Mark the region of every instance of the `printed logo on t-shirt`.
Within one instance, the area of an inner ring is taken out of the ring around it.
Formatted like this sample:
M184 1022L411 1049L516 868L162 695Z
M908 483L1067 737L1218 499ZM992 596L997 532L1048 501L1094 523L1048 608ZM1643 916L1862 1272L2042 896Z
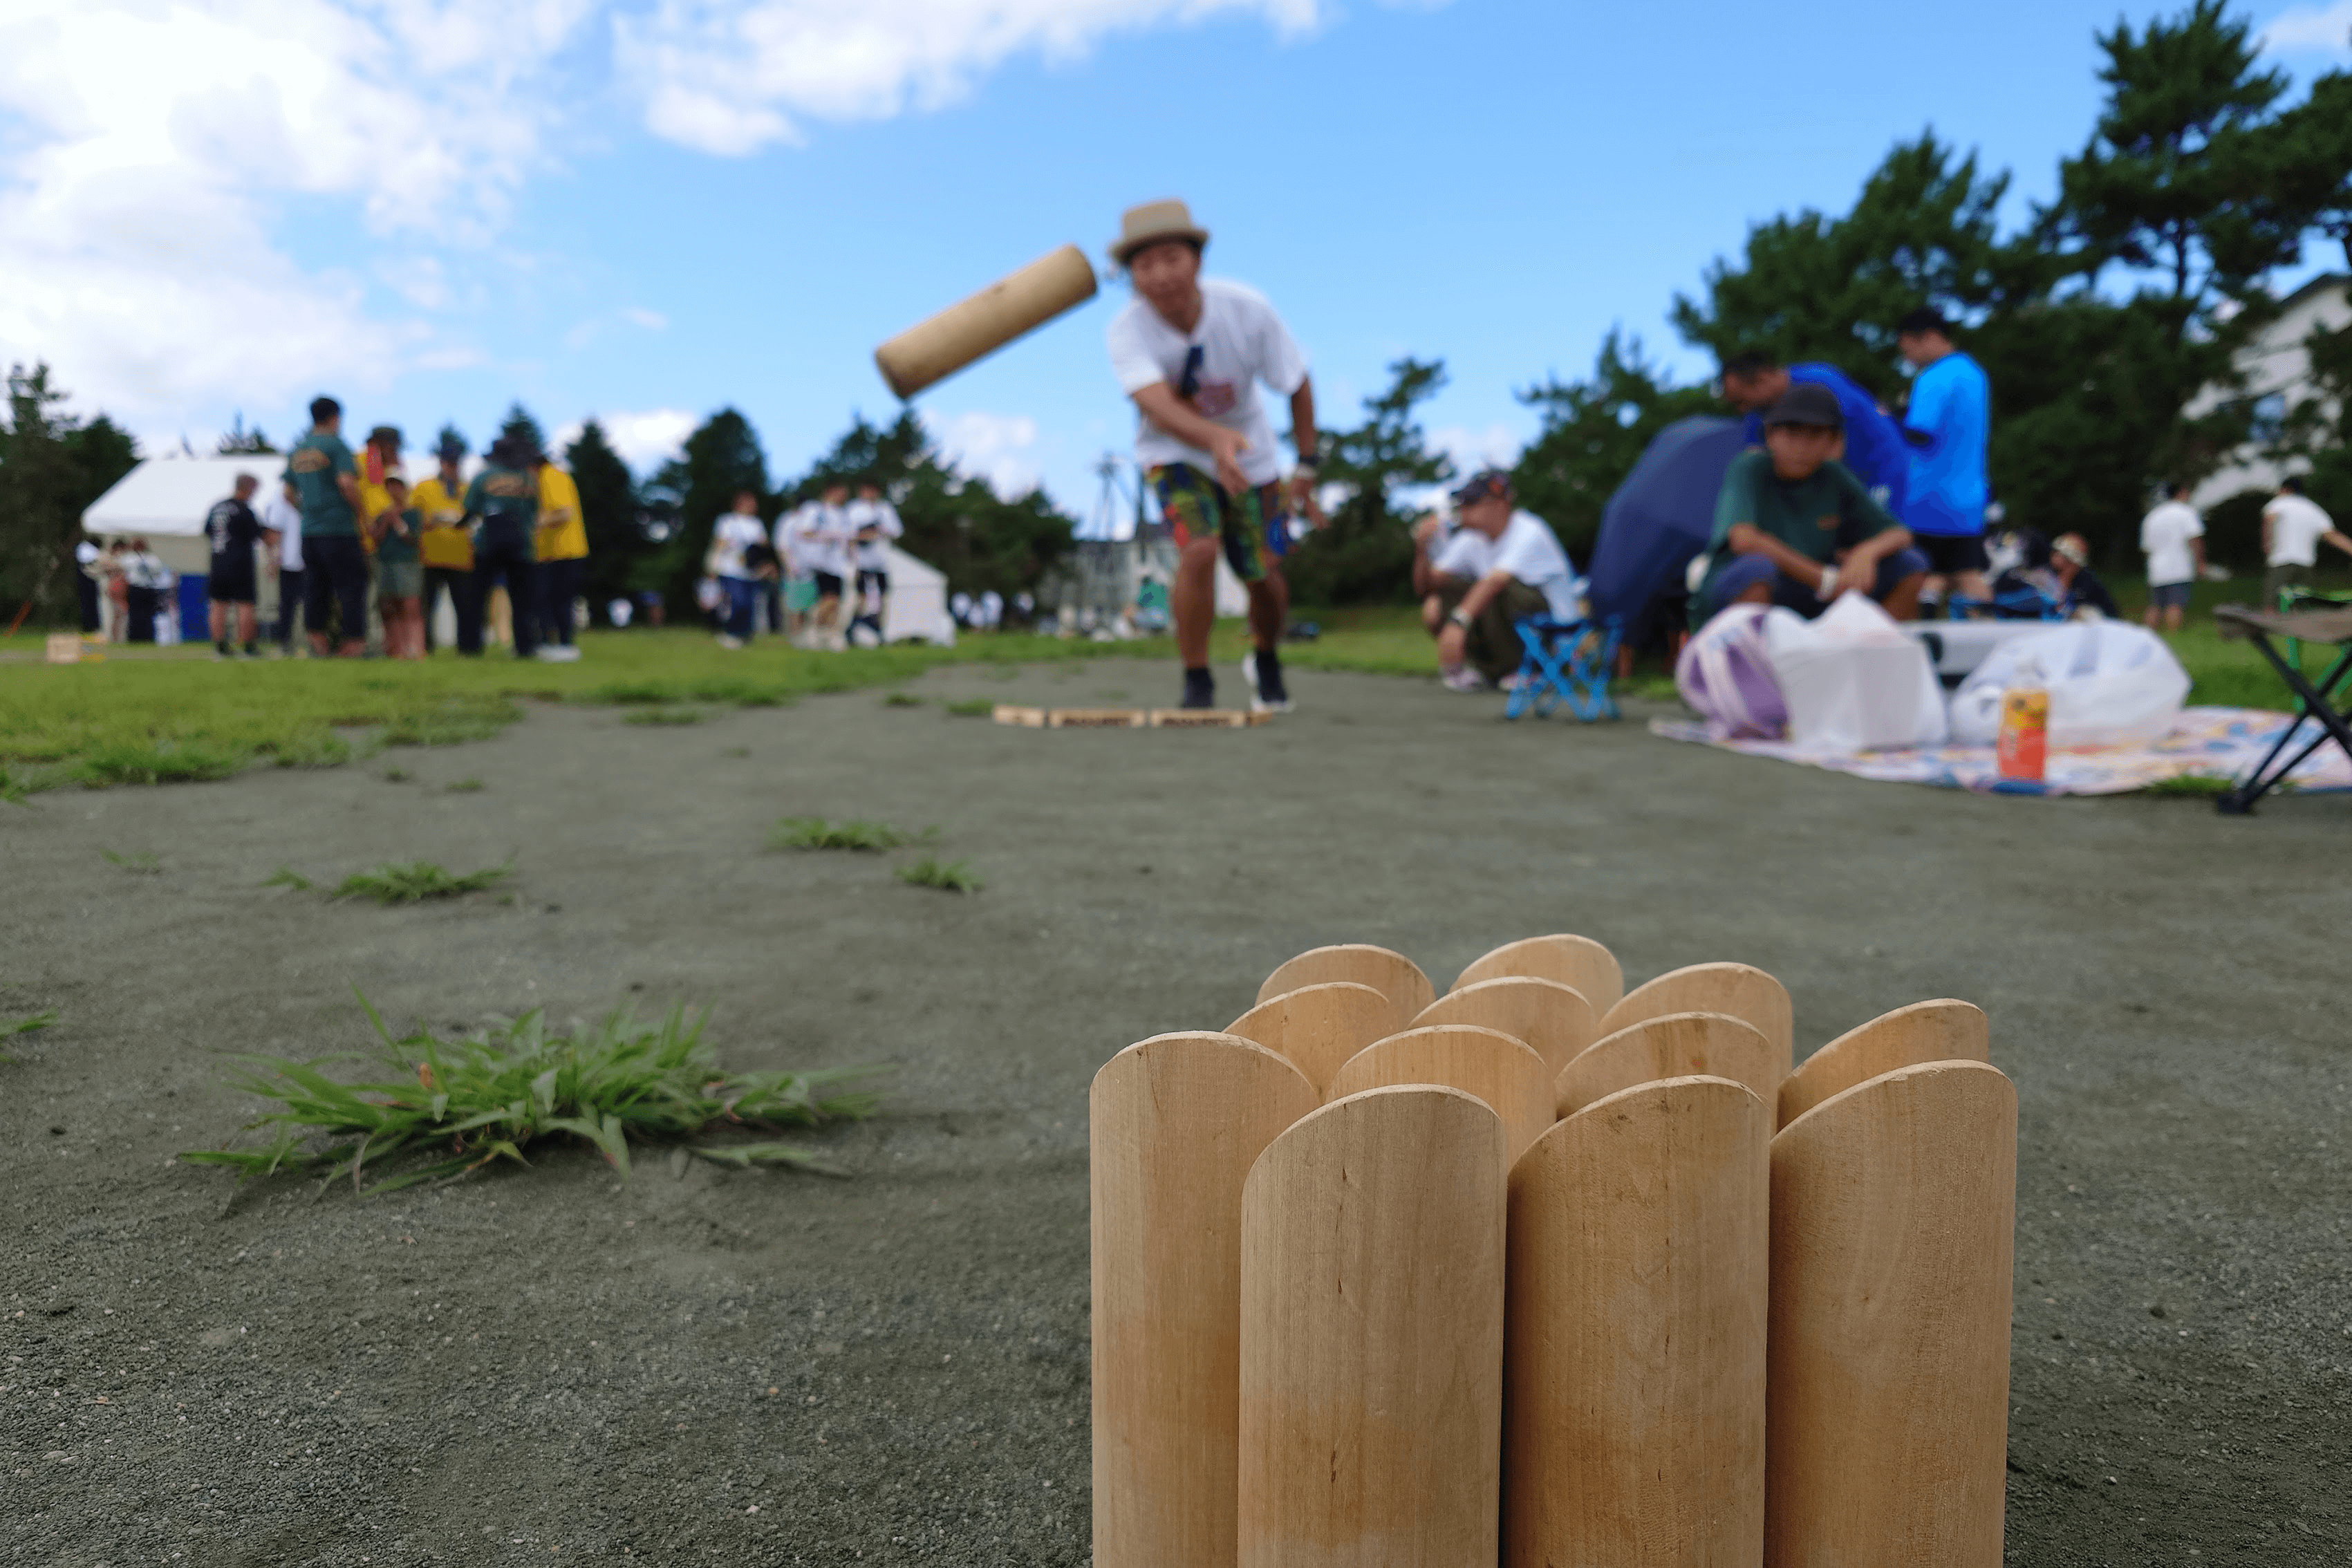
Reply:
M289 456L289 468L296 473L313 473L324 470L331 467L331 458L325 451L315 447L300 447Z
M1839 514L1833 512L1817 518L1816 526L1822 531L1833 532L1839 528L1841 521Z
M1216 418L1231 411L1238 403L1238 393L1234 383L1203 382L1192 400L1196 411L1205 417Z
M482 482L486 494L508 498L519 498L533 494L535 488L528 477L518 474L493 474L484 476Z

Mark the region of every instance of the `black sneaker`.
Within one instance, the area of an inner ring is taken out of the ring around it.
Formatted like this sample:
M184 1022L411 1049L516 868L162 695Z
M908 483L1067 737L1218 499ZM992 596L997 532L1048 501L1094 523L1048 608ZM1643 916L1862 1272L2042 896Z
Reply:
M1278 653L1253 650L1242 662L1243 676L1252 693L1251 707L1254 713L1277 713L1293 711L1294 704L1287 696Z
M1215 704L1213 679L1206 668L1193 669L1184 670L1184 688L1181 707L1184 709L1213 709Z

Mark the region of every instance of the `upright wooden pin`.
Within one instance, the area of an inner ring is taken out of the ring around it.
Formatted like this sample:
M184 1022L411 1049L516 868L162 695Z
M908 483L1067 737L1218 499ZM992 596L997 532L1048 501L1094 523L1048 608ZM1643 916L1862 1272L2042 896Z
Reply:
M1506 1129L1506 1161L1514 1161L1554 1121L1550 1079L1541 1058L1526 1043L1494 1030L1460 1025L1412 1028L1374 1043L1346 1061L1333 1076L1325 1096L1332 1101L1378 1087L1414 1084L1443 1084L1474 1095L1496 1111Z
M1505 976L1457 988L1436 999L1410 1022L1412 1027L1454 1023L1491 1028L1524 1041L1544 1058L1548 1069L1557 1073L1594 1040L1597 1016L1582 994L1566 984L1531 976Z
M1772 1145L1766 1553L1769 1568L1918 1563L1942 1568L1996 1568L2001 1563L2015 1194L2017 1100L2010 1080L1988 1064L1948 1060L1896 1069L1822 1101L1780 1131Z
M1275 1140L1250 1174L1244 1196L1238 1562L1242 1568L1379 1568L1492 1563L1496 1561L1504 1316L1505 1198L1502 1125L1483 1102L1452 1089L1423 1086L1377 1089L1330 1102Z
M1576 989L1585 996L1597 1016L1605 1016L1622 995L1622 971L1617 960L1605 946L1591 939L1567 932L1518 940L1492 950L1465 968L1450 987L1455 992L1494 978L1519 975L1555 980Z
M1779 1050L1752 1025L1725 1013L1689 1012L1668 1014L1624 1027L1597 1041L1555 1077L1555 1110L1563 1118L1599 1100L1643 1082L1689 1075L1712 1075L1745 1084L1769 1106L1774 1104L1781 1077Z
M1368 985L1393 998L1405 1019L1419 1014L1433 998L1433 988L1423 973L1413 962L1390 950L1368 944L1339 944L1309 950L1280 964L1260 986L1257 1000L1262 1002L1306 985L1333 982L1350 982Z
M1225 1032L1255 1041L1286 1057L1321 1094L1340 1065L1365 1047L1407 1026L1395 1003L1385 994L1360 984L1334 982L1303 987L1263 1001L1231 1024Z
M1234 1036L1192 1033L1160 1036L1125 1048L1097 1073L1089 1096L1090 1145L1094 1562L1105 1568L1192 1568L1234 1562L1239 1386L1242 1193L1246 1173L1266 1145L1319 1101L1308 1081L1279 1054Z
M1620 1568L1758 1568L1763 1536L1771 1113L1767 1102L1741 1083L1696 1075L1645 1083L1603 1099L1553 1126L1515 1166L1509 1184L1503 1564L1507 1568L1591 1564Z
M1989 1024L1980 1008L1953 998L1920 1002L1895 1009L1839 1037L1807 1058L1780 1084L1778 1100L1779 1123L1784 1126L1822 1102L1874 1077L1906 1067L1940 1060L1990 1061Z
M1753 1024L1777 1049L1779 1072L1784 1078L1793 1066L1793 1011L1788 992L1774 976L1752 966L1730 963L1709 963L1687 966L1656 977L1622 998L1601 1018L1599 1027L1603 1037L1637 1022L1671 1013L1702 1011L1729 1014Z

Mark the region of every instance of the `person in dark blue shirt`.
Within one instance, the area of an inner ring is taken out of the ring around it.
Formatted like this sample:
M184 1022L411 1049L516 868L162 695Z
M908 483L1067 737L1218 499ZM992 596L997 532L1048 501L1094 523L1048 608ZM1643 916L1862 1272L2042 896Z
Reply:
M1843 416L1845 441L1842 460L1879 504L1898 520L1904 517L1911 458L1897 424L1867 391L1832 365L1810 361L1782 367L1775 355L1753 352L1736 354L1723 363L1720 379L1724 399L1747 416L1743 437L1748 446L1763 445L1763 413L1794 384L1814 384L1827 389L1835 398Z

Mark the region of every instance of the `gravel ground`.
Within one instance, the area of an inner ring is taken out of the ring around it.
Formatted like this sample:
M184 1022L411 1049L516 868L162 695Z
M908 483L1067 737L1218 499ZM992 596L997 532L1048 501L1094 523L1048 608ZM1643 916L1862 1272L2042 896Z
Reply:
M1133 1038L1233 1018L1278 960L1320 942L1366 939L1412 953L1439 983L1501 940L1570 929L1610 942L1633 980L1705 958L1757 963L1793 991L1801 1053L1895 1005L1948 994L1980 1002L2022 1104L2008 1560L2024 1563L2352 1563L2352 1248L2345 1202L2351 1075L2338 977L2352 797L2278 800L2248 822L2185 800L2026 801L1881 785L1655 741L1639 726L1511 725L1426 683L1297 674L1304 711L1251 733L1028 732L850 694L679 728L625 726L613 711L542 709L494 742L321 773L261 772L222 784L46 795L0 815L0 1019L55 1006L63 1023L0 1047L0 1186L8 1212L0 1301L0 1563L68 1566L617 1562L1083 1563L1087 1558L1086 1088L1096 1067ZM175 1150L222 1143L251 1105L219 1084L226 1052L350 1049L364 1042L354 984L394 1020L456 1026L541 1004L562 1017L681 998L716 1005L711 1033L730 1067L898 1064L886 1115L819 1136L849 1180L643 1161L630 1184L576 1152L447 1189L366 1199L175 1163ZM881 856L760 853L773 817L810 813L943 824L942 855L971 858L990 886L969 899L903 886ZM517 898L390 910L256 886L280 863L322 879L395 856L467 868L519 854ZM1171 671L1112 661L1010 675L943 669L911 690L1076 704L1158 701ZM100 850L157 853L152 875L112 866Z

